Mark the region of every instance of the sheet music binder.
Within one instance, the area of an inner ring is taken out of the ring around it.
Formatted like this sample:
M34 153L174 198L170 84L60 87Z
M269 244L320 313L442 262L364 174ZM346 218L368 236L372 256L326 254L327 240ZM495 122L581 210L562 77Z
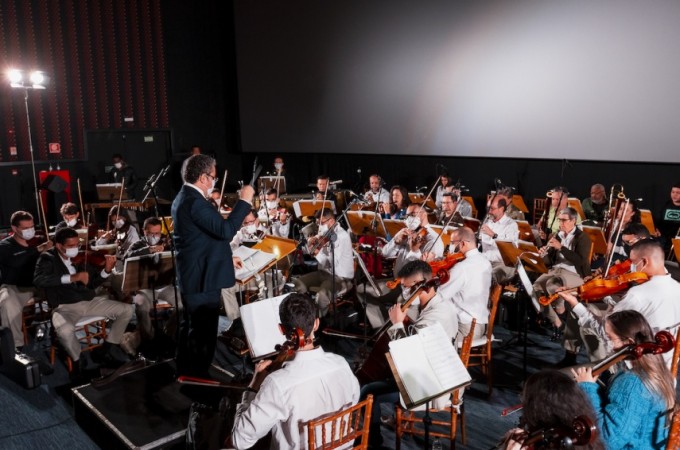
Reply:
M279 328L280 321L279 310L280 303L290 294L285 294L279 296L268 298L242 305L240 309L242 322L251 357L260 359L269 357L276 353L276 345L282 344L287 340Z
M440 324L435 324L419 330L417 334L389 342L389 351L386 356L405 405L410 410L441 396L471 384L472 380L457 351L452 342Z
M293 205L293 209L296 217L299 218L307 216L315 216L316 212L321 210L322 208L327 210L329 209L336 213L336 208L334 202L329 200L321 201L323 200L297 200Z
M128 199L127 193L125 189L122 190L122 198L121 193L122 183L105 183L103 184L96 184L96 188L97 194L99 201L107 202L113 199L118 200L120 197L124 200Z
M236 282L243 285L248 283L256 275L268 269L277 262L276 255L260 250L253 248L249 248L242 245L237 248L233 253L233 256L241 257L242 267L235 269L235 276Z

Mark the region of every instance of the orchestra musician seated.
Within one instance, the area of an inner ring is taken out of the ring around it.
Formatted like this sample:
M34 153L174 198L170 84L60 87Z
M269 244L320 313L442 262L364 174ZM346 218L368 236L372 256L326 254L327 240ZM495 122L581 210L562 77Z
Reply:
M460 199L456 195L451 192L443 192L440 204L440 208L438 212L438 217L437 225L457 227L464 226L464 219L460 212L457 209Z
M505 199L507 205L505 214L514 220L525 220L525 214L518 207L514 205L513 201L514 191L512 187L504 186L497 189L496 194L497 198Z
M391 203L383 203L380 207L379 212L383 218L398 220L404 219L406 216L408 206L411 204L407 189L403 186L395 185L390 189Z
M532 448L532 443L547 445L543 448L566 448L563 443L569 439L565 432L575 432L573 425L575 417L584 417L590 424L597 425L597 417L586 394L578 385L573 376L568 375L558 370L545 369L531 375L526 381L521 395L523 411L520 427L509 430L505 435L501 443L495 448L501 450L518 450ZM600 434L596 432L588 444L568 446L576 450L605 450ZM545 436L550 436L553 441L546 442ZM548 433L551 429L558 431Z
M458 325L458 339L463 339L469 332L474 318L476 322L473 337L478 338L485 335L489 317L489 297L492 280L492 269L491 264L479 251L474 232L468 226L456 230L452 233L449 254L464 253L464 259L453 266L450 270L449 281L439 287L439 295L450 302L455 306Z
M363 196L364 200L372 204L378 203L381 204L390 203L390 193L383 187L384 183L380 175L376 174L369 175L369 189L365 192Z
M136 310L137 328L140 332L141 340L151 339L154 337L155 330L152 326L150 315L153 308L153 300L168 302L174 309L178 304L175 297L175 291L173 283L154 287L154 292L149 289L142 289L134 293L133 300ZM160 218L152 216L145 219L143 226L143 237L132 245L123 259L159 254L171 250L172 242L171 238L162 232L163 223ZM174 324L172 317L167 323ZM132 353L129 348L125 348L126 352ZM172 336L173 332L168 334Z
M33 283L33 272L40 254L52 248L53 242L48 240L39 245L35 245L35 226L33 216L27 211L15 211L11 216L10 221L12 234L0 242L0 321L2 325L9 328L12 334L15 348L21 349L24 345L25 339L22 329L22 311L31 299L38 299L38 292Z
M605 212L608 206L606 195L605 186L599 183L598 183L591 186L590 191L590 196L581 201L582 208L586 219L585 224L590 225L601 226L604 220Z
M59 341L73 361L72 375L78 379L80 375L79 366L81 347L76 335L75 324L85 316L103 316L111 321L103 348L102 362L112 367L120 366L129 360L126 354L119 346L122 337L134 311L133 306L95 293L95 289L103 283L111 274L117 258L112 255L106 255L104 268L100 269L91 265L74 265L72 259L78 255L79 239L76 230L67 227L58 231L55 236L55 247L41 254L36 264L33 281L36 287L44 289L49 305L53 308L52 323Z
M580 367L572 369L575 378L588 397L596 413L598 430L608 449L619 449L666 448L669 432L668 412L674 410L676 396L675 381L661 354L645 353L639 357L617 364L617 371L604 390L597 382L598 376L593 376L591 367ZM607 341L613 353L628 346L647 345L655 342L653 330L642 314L633 310L621 310L607 316L603 322Z
M675 333L680 322L680 284L669 275L665 267L663 247L656 239L644 239L637 241L630 249L631 273L638 272L650 279L638 285L630 287L620 301L615 302L613 298L605 297L602 303L606 309L605 314L599 314L587 307L594 303L583 304L575 295L567 291L560 291L559 294L570 307L573 313L578 319L581 330L587 330L600 339L602 345L606 343L603 325L603 317L608 314L624 310L634 310L641 313L655 332L660 330L667 329ZM669 368L672 361L672 352L662 354Z
M286 238L290 238L291 229L290 222L291 224L290 216L286 208L281 206L279 197L276 189L272 188L265 193L265 201L258 211L258 218L260 222L264 226L264 230L267 234L279 237Z
M356 404L359 397L359 384L348 363L343 357L325 351L314 343L315 333L319 327L319 307L305 295L291 293L280 303L279 310L281 332L290 340L300 332L304 335L304 346L299 347L281 368L277 367L285 356L276 359L274 367L271 360L263 360L258 362L247 390L242 394L241 403L237 405L232 432L224 447L242 449L250 448L271 431L271 448L296 450L307 449L307 428L301 425L308 421Z
M492 201L488 208L488 218L481 226L479 232L482 255L491 263L492 267L493 281L497 284L503 284L509 281L515 274L515 268L506 266L497 245L496 240L508 241L517 244L519 237L519 229L516 221L511 218L507 215L507 199L497 196Z
M428 287L425 283L431 280L433 275L431 266L427 262L420 260L413 260L406 263L398 273L403 289L402 296L408 300L415 296L419 303L418 313L414 320L409 319L403 307L398 303L393 304L389 311L390 328L386 330L388 341L393 340L414 334L419 330L439 323L451 340L455 339L458 332L458 326L456 309L452 302L443 297L434 287ZM360 400L364 399L370 394L374 395L369 435L369 448L379 448L384 442L380 431L381 421L381 405L386 404L393 405L399 401L399 390L392 374L387 371L384 379L371 380L362 386ZM442 408L449 403L450 394L446 394L433 400L431 404L432 408ZM372 352L371 356L384 359L387 347L384 351ZM363 364L373 364L368 361Z
M583 285L585 277L591 274L590 260L591 240L589 236L576 226L578 214L575 209L568 207L559 211L556 221L559 225L559 232L549 236L546 246L540 248L540 254L549 271L539 276L533 283L533 295L536 300L540 297L549 294L553 294L561 287L570 289ZM566 351L565 357L558 365L563 367L575 364L577 354L580 348L581 344L585 345L591 360L599 360L605 356L603 347L591 333L579 328L575 318L565 306L564 300L559 299L542 309L543 314L556 330L552 340L558 340L564 337L563 346ZM590 302L589 306L596 315L600 313L601 305Z
M300 276L292 279L297 292L306 293L313 288L318 288L316 299L320 309L320 317L325 317L336 293L351 288L354 276L354 259L352 243L348 232L339 225L332 210L322 209L315 214L319 227L318 234L308 239L307 251L318 261L318 270ZM335 292L331 291L335 286Z
M550 206L545 209L543 214L539 221L536 225L535 234L536 241L545 244L549 236L560 231L560 223L557 219L559 212L568 207L569 192L566 187L556 186L549 192ZM576 225L581 225L581 219L577 213L576 220Z
M80 216L80 212L76 204L71 202L65 202L60 208L60 213L63 219L55 227L55 232L62 228L69 227L76 229L82 229L87 228L86 224L83 222L83 218Z

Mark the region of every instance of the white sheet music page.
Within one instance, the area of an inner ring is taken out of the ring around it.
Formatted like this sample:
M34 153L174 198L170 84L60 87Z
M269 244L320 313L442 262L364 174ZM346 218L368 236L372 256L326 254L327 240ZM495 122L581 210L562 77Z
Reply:
M289 294L279 296L265 299L247 304L240 307L242 321L247 340L250 346L251 354L255 358L270 354L275 352L276 345L283 344L286 340L279 327L280 322L279 311L279 307L284 298Z
M242 263L242 267L235 270L235 279L242 282L260 271L270 263L276 260L276 256L274 254L251 248L241 245L233 252L233 256L237 256L241 258Z
M452 343L441 325L437 324L420 330L415 335L389 342L390 352L395 366L412 402L417 403L424 399L438 396L470 382L471 378Z

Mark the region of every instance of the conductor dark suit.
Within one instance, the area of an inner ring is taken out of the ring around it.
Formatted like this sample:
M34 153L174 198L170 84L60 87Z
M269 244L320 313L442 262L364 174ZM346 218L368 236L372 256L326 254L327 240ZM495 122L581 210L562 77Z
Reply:
M180 330L180 340L178 345L177 360L178 373L185 375L206 376L214 355L217 335L221 289L233 286L235 282L234 270L230 242L240 228L245 217L251 209L251 204L240 199L233 208L228 218L224 219L210 202L194 186L185 184L173 201L171 212L174 224L174 239L177 265L178 283L184 305L184 320Z

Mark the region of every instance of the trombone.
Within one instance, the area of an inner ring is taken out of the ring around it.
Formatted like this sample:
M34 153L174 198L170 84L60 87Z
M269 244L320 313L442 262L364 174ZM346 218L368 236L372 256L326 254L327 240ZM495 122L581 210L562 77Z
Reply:
M616 216L618 212L619 200L625 200L626 198L623 185L619 183L614 183L611 187L607 210L605 212L603 223L603 230L607 236L609 234L608 231L611 227L611 222Z

